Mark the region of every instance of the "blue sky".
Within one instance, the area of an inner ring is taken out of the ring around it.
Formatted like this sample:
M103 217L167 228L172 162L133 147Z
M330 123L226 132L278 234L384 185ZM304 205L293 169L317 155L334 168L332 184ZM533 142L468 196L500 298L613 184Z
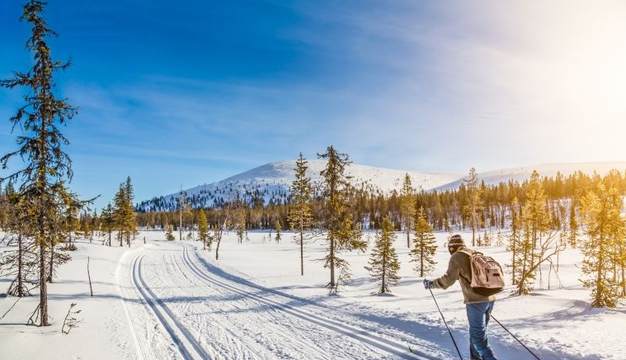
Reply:
M428 172L467 172L471 166L481 171L541 163L626 160L626 148L623 144L626 112L626 3L619 1L586 2L580 1L510 1L208 1L102 1L50 0L46 12L49 26L61 35L51 41L54 59L73 59L73 66L56 77L58 94L82 110L63 131L72 144L66 149L74 161L73 187L83 198L103 194L97 205L109 202L121 182L131 175L138 201L221 179L269 162L296 158L299 152L312 159L332 144L358 164ZM20 21L21 1L0 1L0 79L28 69L33 60L23 47L29 32L28 24ZM16 148L8 119L20 104L23 91L0 89L0 152L4 154Z

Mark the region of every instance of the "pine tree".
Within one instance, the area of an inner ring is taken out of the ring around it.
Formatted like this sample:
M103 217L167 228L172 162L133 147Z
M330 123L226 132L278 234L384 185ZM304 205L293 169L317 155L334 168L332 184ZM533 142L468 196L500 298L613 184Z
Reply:
M393 225L387 215L383 220L382 228L380 232L376 234L376 240L369 262L369 266L364 267L372 276L381 281L379 293L386 293L390 292L389 287L398 283L400 279L398 272L400 268L400 264L394 246L395 235Z
M522 224L524 236L520 255L520 263L517 268L521 270L519 274L517 283L518 287L516 294L520 295L527 294L532 290L532 282L536 277L534 273L538 271L541 277L541 265L545 262L550 261L552 257L564 249L564 244L560 243L557 231L551 228L550 213L547 204L547 197L538 173L535 170L531 176L526 195L526 202L523 208L522 215Z
M128 246L130 248L131 240L131 236L135 235L137 231L136 214L134 210L132 202L134 196L130 177L127 177L126 182L120 184L119 189L114 198L114 207L113 211L116 227L118 231L118 237L120 246L123 246L123 241L125 238Z
M308 163L300 152L299 158L296 162L295 174L295 178L291 185L291 194L292 202L289 210L288 221L291 229L296 231L296 242L300 247L300 255L301 275L304 275L304 257L305 231L311 227L312 221L312 212L311 208L312 196L312 192L311 179L306 174L308 167Z
M207 222L206 216L203 209L199 209L198 220L198 224L199 238L201 242L202 240L203 245L203 249L206 250L207 248L207 243L209 240L210 235L209 232L209 228Z
M102 243L112 247L112 233L115 228L115 216L113 206L109 202L102 210L100 220L102 228L101 230L106 234L106 238Z
M134 237L137 232L137 225L136 214L134 210L133 199L134 201L134 192L130 176L128 176L124 185L124 192L126 196L125 203L125 220L126 236L127 244L130 248L131 236Z
M411 261L416 263L414 270L419 273L419 277L424 277L425 274L434 269L435 262L434 257L437 249L435 237L433 233L434 230L427 220L423 207L420 207L417 212L414 227L414 234L415 236L413 248L410 253L412 258Z
M522 263L518 255L520 252L519 250L523 248L521 230L521 220L520 216L518 212L519 202L516 195L511 202L510 211L511 209L511 233L508 237L509 243L506 249L507 251L511 252L512 260L510 265L512 273L512 284L515 285L517 284L517 274L518 264Z
M243 241L246 236L246 222L247 216L245 203L241 203L237 205L234 211L235 228L239 244L244 242Z
M476 170L472 167L469 173L469 178L463 181L467 187L467 198L468 203L465 207L464 212L469 216L471 229L472 229L472 246L476 246L475 235L476 230L478 229L479 223L478 214L482 211L483 207L483 203L481 197L482 189L478 185L478 176Z
M7 295L19 297L31 296L28 286L29 283L36 283L38 262L37 247L31 236L26 232L27 228L24 226L25 214L22 199L9 181L3 195L5 216L3 227L4 231L7 233L3 240L6 240L7 245L17 244L17 249L13 250L9 248L3 251L3 255L0 259L0 274L7 275L15 275L14 279L11 283L7 291Z
M322 221L322 227L326 230L329 247L325 260L324 266L330 269L330 280L328 286L332 291L337 291L338 284L335 279L335 268L340 270L338 282L345 282L350 278L349 263L338 256L341 251L345 250L349 251L356 250L364 251L367 245L362 239L362 232L353 218L349 205L349 192L351 187L344 170L350 163L348 155L337 152L333 146L329 146L325 154L318 154L318 158L327 159L327 164L321 175L324 181L323 199L324 203L324 217Z
M620 294L620 285L616 280L614 255L626 233L626 225L620 215L623 206L622 198L616 188L607 189L604 183L599 183L595 191L589 191L581 200L581 213L588 240L581 243L581 249L585 257L583 261L583 272L588 278L583 281L584 287L592 289L592 307L615 307Z
M408 173L406 173L404 178L400 195L402 223L403 223L404 231L406 235L407 248L411 248L410 241L410 234L413 228L413 223L415 216L415 190L412 186L411 179Z
M54 94L55 84L52 76L59 70L64 70L69 67L70 62L64 63L52 60L47 42L48 37L58 35L48 27L42 15L46 4L39 1L30 0L23 8L21 19L32 24L32 35L26 43L26 48L34 54L34 66L26 73L16 72L13 78L0 81L0 86L10 88L21 86L28 88L29 92L24 98L26 104L18 110L16 115L10 119L15 128L22 129L23 133L17 140L19 150L9 153L0 159L3 168L7 168L8 161L16 155L25 160L26 168L9 176L9 181L22 180L19 191L20 196L24 199L25 212L29 215L24 224L28 234L34 237L39 250L39 288L40 298L39 305L33 316L39 319L39 326L49 326L46 277L49 264L47 254L58 238L64 220L60 215L62 211L59 195L64 189L63 181L72 179L71 162L70 158L61 147L70 144L59 130L59 125L65 125L76 115L77 110L66 101L57 99Z
M577 244L578 224L576 217L576 209L574 200L572 200L572 203L570 208L569 219L570 219L569 224L569 236L568 241L570 245L572 248L576 248Z
M189 204L189 200L186 191L182 191L182 187L179 193L178 203L179 223L179 240L183 240L182 234L184 227L184 220L190 217L192 213L191 212L191 208Z
M173 241L175 240L175 236L173 234L173 229L172 225L168 224L166 224L165 229L165 236L167 241Z
M280 242L282 238L281 229L281 224L279 220L276 220L275 223L275 239L276 243L278 243Z

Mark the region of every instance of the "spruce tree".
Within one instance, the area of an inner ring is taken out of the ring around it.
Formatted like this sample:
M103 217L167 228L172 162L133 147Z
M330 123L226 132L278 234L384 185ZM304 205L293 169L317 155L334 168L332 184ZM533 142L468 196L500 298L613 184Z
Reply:
M333 291L337 291L338 282L346 282L351 276L347 261L339 257L340 252L356 250L364 251L367 245L362 239L362 231L354 219L350 208L349 197L351 186L345 173L346 168L350 163L347 154L342 154L335 150L333 146L329 146L326 152L317 156L322 159L327 159L326 167L321 173L323 180L323 214L322 226L326 231L328 246L328 253L324 259L324 266L330 269L330 280L327 286ZM340 269L339 278L335 278L335 269Z
M412 257L411 262L416 262L414 270L419 273L419 277L424 277L425 274L434 269L436 262L434 259L437 247L435 237L433 233L434 230L427 220L423 207L420 207L416 215L414 230L415 239L413 248L410 253Z
M26 162L26 168L7 177L13 181L21 180L19 194L24 200L25 211L28 216L24 223L28 233L34 238L39 250L39 287L40 301L33 317L39 319L39 326L49 326L46 278L48 274L49 260L48 253L59 237L64 219L60 215L63 211L63 204L59 200L65 181L72 181L71 159L62 147L70 143L59 130L60 126L66 125L79 111L66 101L57 99L54 93L55 87L53 76L57 71L67 69L71 62L63 63L52 59L47 39L58 34L49 28L43 16L45 3L33 0L24 5L22 19L32 24L31 36L24 46L34 54L34 66L26 73L16 72L13 78L0 80L0 86L8 88L23 86L30 91L24 97L25 105L18 109L17 114L10 119L14 127L22 130L23 134L17 138L18 150L5 155L0 160L2 167L6 169L11 158L18 156Z
M511 233L508 237L509 243L506 249L511 253L512 260L510 265L512 273L512 284L517 285L517 272L518 266L521 262L518 255L523 246L522 242L521 227L521 218L518 210L519 206L519 202L516 195L511 202L510 209L511 213L510 217L511 221Z
M280 242L282 238L281 229L281 225L280 220L277 219L275 222L275 239L276 243L280 243Z
M15 275L14 279L11 283L7 291L7 295L19 297L31 296L28 285L32 283L36 283L38 262L37 247L32 237L26 232L28 229L25 225L25 209L22 199L9 181L5 190L4 197L4 204L5 217L3 227L6 234L3 239L7 245L17 245L17 249L8 248L3 251L3 255L0 259L0 274L7 275Z
M209 233L209 228L207 222L206 216L203 209L199 209L198 220L198 229L200 242L201 240L203 244L203 250L207 250L207 243L209 239L210 234Z
M478 175L475 169L472 167L469 173L469 178L464 180L467 187L467 204L464 209L464 212L469 216L470 224L472 231L472 246L476 246L475 233L479 226L479 212L481 212L483 208L483 203L481 198L482 188L478 186Z
M574 200L572 200L570 208L569 217L569 236L568 241L569 243L572 248L576 248L577 244L578 224L576 217L576 209Z
M400 279L398 272L400 268L400 264L394 246L394 241L396 237L393 225L387 216L384 217L381 231L376 234L376 239L369 262L365 268L372 276L381 281L379 293L386 293L390 292L390 286L398 283Z
M247 218L246 209L246 204L244 202L239 203L234 211L235 228L239 244L244 242L243 241L246 236L246 222Z
M132 185L130 176L128 176L124 184L125 201L125 217L126 239L128 246L130 247L131 240L131 236L134 237L137 232L137 227L136 214L134 208L133 202L134 198L134 190Z
M166 224L165 229L165 236L167 241L173 241L175 240L175 236L173 234L173 229L172 225L168 224Z
M116 227L118 231L118 238L121 247L125 238L126 241L129 248L130 247L131 241L131 236L135 235L137 231L136 214L134 210L132 202L134 196L130 177L127 177L126 182L120 184L119 189L114 198L114 209L113 211Z
M410 235L413 228L413 224L416 212L415 209L415 190L412 186L411 179L408 173L406 173L403 181L402 188L400 193L401 203L401 215L402 215L404 231L406 235L407 248L411 248L410 241Z
M312 191L311 180L307 175L308 163L300 152L297 162L296 160L295 178L291 185L291 197L292 201L289 209L288 220L291 229L296 231L296 242L300 247L300 261L301 275L304 275L304 247L306 235L305 231L311 227L312 221Z
M105 239L103 242L104 245L112 246L112 233L115 228L115 216L113 206L109 202L102 210L100 217L101 231L105 233Z
M592 290L592 298L591 307L615 307L620 294L620 285L616 280L615 254L626 233L626 226L620 214L623 207L622 198L616 188L607 189L604 183L599 183L595 191L589 191L581 200L581 215L588 237L580 246L584 256L582 272L587 277L583 282L584 286Z
M551 261L552 257L564 249L565 244L562 244L556 230L551 228L551 221L550 214L547 203L547 196L538 173L535 170L531 176L526 195L526 202L522 210L523 241L520 254L520 264L517 266L520 271L517 283L518 288L516 292L518 295L529 294L537 271L541 277L541 266L544 262Z

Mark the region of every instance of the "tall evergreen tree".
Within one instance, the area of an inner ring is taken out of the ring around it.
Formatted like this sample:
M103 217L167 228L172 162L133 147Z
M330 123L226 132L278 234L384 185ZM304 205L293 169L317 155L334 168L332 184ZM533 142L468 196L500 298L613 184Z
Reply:
M464 180L467 188L467 204L464 210L469 217L471 229L472 229L472 246L476 246L475 233L479 225L479 214L483 209L483 203L481 198L482 188L478 184L478 175L475 168L471 167L469 174L469 178Z
M536 278L535 273L538 272L541 277L541 265L563 250L565 245L560 242L557 231L551 228L550 212L548 208L546 194L538 173L535 170L531 176L526 195L526 202L522 211L522 222L524 237L520 255L521 265L517 283L518 288L516 292L519 295L528 294L532 289L532 282Z
M275 239L276 243L280 243L280 242L282 238L281 229L282 231L280 220L277 219L275 222Z
M414 228L415 239L413 248L410 253L412 257L411 261L416 263L414 270L419 273L419 277L424 277L424 274L432 270L436 262L434 258L437 246L435 237L433 233L434 229L428 222L423 207L420 207L417 213Z
M113 211L116 227L118 231L118 237L121 247L125 238L126 241L129 248L130 247L131 241L131 236L135 235L137 231L136 213L135 213L132 201L134 197L133 190L130 177L129 176L125 182L120 184L119 189L114 198L114 209Z
M523 246L523 239L521 233L521 219L518 208L519 208L519 202L517 197L515 196L511 202L510 209L511 213L510 217L511 221L511 233L508 237L509 243L507 247L507 251L511 252L512 261L510 266L512 273L512 284L517 285L517 272L518 266L521 262L518 255Z
M13 78L0 81L0 86L8 88L23 86L30 90L24 97L25 105L18 109L17 114L10 119L15 128L22 129L23 133L17 140L19 149L4 156L0 160L3 168L7 168L9 159L17 155L26 161L26 168L8 176L13 181L22 180L18 194L24 198L25 211L29 215L25 222L39 249L39 287L40 301L34 316L39 319L39 326L49 326L46 277L49 264L47 254L58 237L64 220L59 214L63 212L62 205L58 200L64 188L63 182L72 178L70 157L61 148L69 143L59 130L59 125L66 125L79 111L66 101L57 99L54 93L55 85L53 77L58 70L64 70L69 67L70 62L65 63L53 61L47 39L58 34L49 28L43 16L45 3L33 0L24 5L22 19L32 24L31 36L26 43L26 49L34 54L34 66L26 73L16 72Z
M324 216L321 224L326 231L329 248L324 260L325 267L330 268L330 279L328 286L332 291L336 291L339 282L345 282L350 278L349 263L338 256L341 251L362 250L366 249L366 243L362 239L362 231L354 219L351 211L348 197L351 186L345 173L346 168L350 163L348 155L337 152L333 146L329 146L326 152L317 156L322 159L327 159L326 167L321 173L324 183L323 197L324 203ZM335 273L336 268L340 270L339 276L336 280Z
M102 243L112 247L112 233L115 228L115 216L113 206L109 202L102 210L100 218L101 227L101 231L105 233L105 239Z
M17 249L13 250L9 248L3 251L3 255L0 258L0 274L11 276L14 275L15 277L8 289L7 294L11 296L22 297L31 295L27 284L36 283L38 261L37 252L37 248L31 236L27 233L28 229L24 224L25 214L22 199L9 181L5 190L4 197L4 212L5 217L3 228L7 234L3 239L8 245L17 244Z
M626 226L620 214L623 207L622 198L616 188L607 189L604 183L600 183L595 191L589 191L581 200L581 213L588 239L581 244L581 249L585 257L583 261L583 273L588 277L583 282L584 287L592 289L592 307L615 307L620 294L620 285L616 280L614 257L619 244L626 234Z
M394 241L396 237L393 225L387 216L383 219L382 230L376 234L376 241L368 264L365 268L372 276L381 281L379 293L385 293L390 292L389 287L398 283L400 279L398 272L400 268L400 264L394 246Z
M134 198L134 191L130 176L128 176L124 184L124 192L126 196L125 203L126 207L125 212L125 226L127 231L126 236L127 245L130 247L131 240L131 236L134 237L137 232L137 227L136 214L134 208L133 202Z
M576 248L577 244L578 224L576 216L576 209L575 202L572 198L569 215L569 236L568 241L570 245L574 248Z
M312 196L312 191L311 180L307 175L308 163L300 152L297 162L296 160L295 178L291 185L291 194L292 202L289 210L288 221L291 229L296 231L296 241L300 248L300 261L301 275L304 275L304 247L306 235L305 231L310 228L312 221L312 212L311 208Z
M198 218L198 229L200 242L201 240L203 244L203 250L207 250L207 243L209 240L210 235L209 232L209 228L207 222L206 216L203 209L199 209Z
M165 236L167 241L173 241L175 240L175 236L173 234L173 228L171 224L166 224L165 227Z
M413 228L413 224L415 217L416 212L415 209L416 200L415 197L415 190L412 185L410 175L406 173L403 181L402 188L400 193L401 203L401 215L402 215L404 231L406 235L407 248L411 248L410 241L410 235Z
M237 206L234 211L234 223L235 229L239 243L243 243L244 238L246 238L246 230L247 210L245 202L240 202Z

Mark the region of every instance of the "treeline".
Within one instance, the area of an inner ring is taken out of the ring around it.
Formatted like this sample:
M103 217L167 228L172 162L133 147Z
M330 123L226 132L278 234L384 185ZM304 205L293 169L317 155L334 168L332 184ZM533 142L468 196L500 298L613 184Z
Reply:
M350 193L350 207L363 230L380 230L385 216L389 217L396 231L403 230L406 226L403 221L407 196L416 208L424 208L429 222L435 230L452 231L472 228L471 193L479 193L479 198L474 202L480 204L474 213L476 231L490 229L510 229L511 213L511 203L515 197L521 206L525 204L531 179L521 182L511 180L494 185L476 184L478 191L471 191L468 181L460 185L458 189L435 191L417 191L411 188L409 193L403 193L401 188L388 194L378 191L363 191L359 189L352 189ZM539 180L546 194L555 228L568 221L572 206L576 207L580 198L600 181L622 194L626 193L626 173L614 170L603 176L578 172L566 177L559 173L554 177L543 177ZM199 211L203 211L209 223L214 223L219 216L220 210L227 207L242 208L245 213L245 228L249 230L266 230L273 229L278 221L284 229L288 226L288 214L293 200L291 195L287 195L286 203L265 205L261 202L248 202L241 200L223 202L211 208L194 208L191 196L183 201L190 206L183 213L183 228L188 230L197 225ZM176 231L180 225L180 210L157 212L137 212L138 227L146 229L164 229L169 223ZM324 199L317 194L313 198L313 209L320 208Z

